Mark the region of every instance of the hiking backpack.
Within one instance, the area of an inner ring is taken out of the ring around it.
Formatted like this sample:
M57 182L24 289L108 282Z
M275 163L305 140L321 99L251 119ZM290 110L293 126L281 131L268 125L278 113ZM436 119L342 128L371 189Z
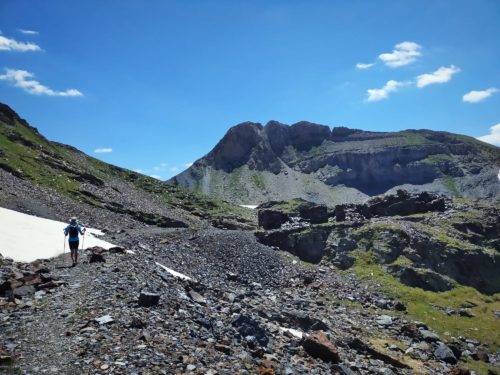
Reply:
M70 226L69 229L69 236L72 238L78 237L78 225L74 226Z

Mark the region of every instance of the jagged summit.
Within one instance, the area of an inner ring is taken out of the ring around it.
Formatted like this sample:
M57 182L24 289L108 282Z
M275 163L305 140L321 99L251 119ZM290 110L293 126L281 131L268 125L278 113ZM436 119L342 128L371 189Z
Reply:
M204 157L194 163L189 169L172 179L174 183L241 204L257 204L272 199L300 198L330 204L342 202L357 201L401 187L417 191L428 190L455 196L490 199L496 199L500 193L497 176L500 165L500 149L467 136L445 132L428 130L408 130L396 132L376 132L340 127L331 128L327 126L304 121L289 125L270 120L264 127L261 123L245 122L232 127L215 147Z

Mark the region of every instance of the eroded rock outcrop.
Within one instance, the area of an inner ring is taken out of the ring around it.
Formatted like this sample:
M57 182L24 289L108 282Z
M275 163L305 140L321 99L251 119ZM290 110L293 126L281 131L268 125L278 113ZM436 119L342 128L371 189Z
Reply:
M261 243L290 252L306 262L319 263L324 257L343 270L354 266L357 252L369 252L386 270L407 285L437 292L449 290L458 284L471 286L484 293L492 294L500 291L500 254L499 250L500 226L500 210L494 206L468 203L460 205L444 197L426 192L413 194L400 190L395 194L376 197L363 204L341 205L321 216L321 224L316 224L302 216L301 206L313 211L320 206L298 200L287 202L272 202L259 207L259 223L264 230L255 233Z

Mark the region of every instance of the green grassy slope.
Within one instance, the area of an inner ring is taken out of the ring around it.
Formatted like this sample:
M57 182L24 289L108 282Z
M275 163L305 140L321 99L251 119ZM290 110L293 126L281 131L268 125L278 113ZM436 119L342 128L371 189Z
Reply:
M246 209L181 188L170 185L150 177L105 163L89 156L72 147L49 141L6 105L0 103L0 168L18 177L44 188L51 189L66 196L76 199L95 206L104 207L103 202L96 197L81 191L82 184L89 184L98 188L107 186L113 188L116 183L125 184L132 190L140 194L153 194L160 198L167 208L175 208L184 210L195 216L207 218L219 218L232 217L244 222L250 219L251 213Z

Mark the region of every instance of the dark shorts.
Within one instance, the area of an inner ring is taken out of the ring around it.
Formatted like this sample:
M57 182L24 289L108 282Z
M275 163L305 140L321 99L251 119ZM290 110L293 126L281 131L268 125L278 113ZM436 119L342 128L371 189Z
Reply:
M70 251L71 250L78 250L79 245L79 241L73 241L69 242Z

